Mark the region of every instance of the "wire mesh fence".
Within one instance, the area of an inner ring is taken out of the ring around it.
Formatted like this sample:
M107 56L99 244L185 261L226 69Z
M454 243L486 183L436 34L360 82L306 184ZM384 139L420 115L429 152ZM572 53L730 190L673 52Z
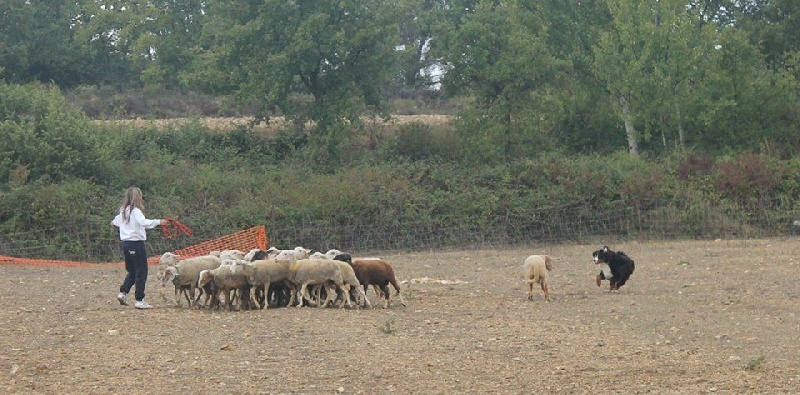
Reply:
M744 210L731 210L726 206L708 203L688 209L677 204L633 204L617 201L604 205L603 209L579 203L556 207L523 209L490 216L466 216L459 218L439 218L420 220L395 220L369 224L356 220L346 223L323 219L308 220L291 223L275 221L251 226L265 225L270 247L289 248L299 245L322 251L332 248L361 253L376 251L400 251L442 249L471 249L540 244L573 243L616 243L627 239L647 240L699 238L754 238L792 235L800 230L791 223L797 218L791 207L777 206ZM16 232L0 234L0 255L31 258L94 262L118 262L121 258L117 230L112 227L99 230L72 225L48 232ZM234 233L242 229L223 229L219 227L188 223L195 232L192 236L167 238L159 231L149 231L147 247L150 256L178 250Z

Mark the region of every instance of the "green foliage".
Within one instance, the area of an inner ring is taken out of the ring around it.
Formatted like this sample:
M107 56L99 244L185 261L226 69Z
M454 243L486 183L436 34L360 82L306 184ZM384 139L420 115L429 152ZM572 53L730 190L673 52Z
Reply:
M0 5L0 66L0 77L9 82L22 84L37 81L56 84L63 88L75 86L92 77L85 67L85 53L81 52L79 42L75 37L75 31L72 27L76 25L81 15L80 5L75 2L53 1L48 2L9 0Z
M749 371L753 371L758 369L762 366L766 359L763 355L748 361L748 362L744 367L745 370Z
M461 92L474 96L475 108L464 116L459 130L467 139L467 156L492 160L507 159L514 156L525 155L517 149L528 144L540 145L542 132L552 128L557 118L548 115L559 112L558 100L551 93L552 82L557 80L560 68L568 66L567 62L553 56L546 44L547 21L541 19L537 8L522 2L495 3L490 0L477 3L475 10L444 34L442 39L450 64L443 81L445 88L455 93Z
M400 158L406 158L413 161L436 158L447 160L455 159L459 144L458 138L453 130L446 128L437 128L418 122L401 125L393 136L393 142L389 150L390 154L396 155Z
M187 78L205 85L208 89L224 89L245 101L260 103L257 118L261 119L278 110L298 127L304 127L309 120L315 122L309 144L309 159L314 163L335 163L340 159L339 150L347 141L346 125L360 125L364 111L383 112L381 87L393 74L396 23L393 19L393 9L381 1L328 1L302 2L293 7L276 0L253 5L221 1L212 3L209 11L211 16L204 29L206 55L196 63L196 72Z
M80 257L84 259L94 259L107 253L108 245L90 231L100 232L108 228L114 205L119 202L110 202L105 188L85 180L66 180L59 183L37 181L0 193L0 234L17 236L10 240L3 237L5 247L19 252L36 247L38 256L61 257L65 256Z
M381 329L382 332L386 334L395 334L397 330L395 325L396 317L392 316L394 317L391 317L386 321Z
M103 168L104 157L98 147L97 136L92 131L92 125L81 113L67 102L57 88L44 86L40 84L18 85L10 85L0 81L0 154L0 182L8 182L13 169L25 168L30 180L48 180L59 181L72 177L103 180L107 175ZM18 178L16 182L25 182Z

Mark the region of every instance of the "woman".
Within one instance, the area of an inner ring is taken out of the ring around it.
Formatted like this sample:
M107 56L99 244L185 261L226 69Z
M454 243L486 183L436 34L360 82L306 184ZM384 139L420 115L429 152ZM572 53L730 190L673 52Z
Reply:
M136 286L134 307L138 309L151 309L151 305L144 301L145 293L145 285L148 273L147 253L145 247L146 229L152 229L160 225L166 225L166 219L147 219L143 213L144 203L141 190L136 187L130 187L126 191L116 216L111 223L119 229L122 250L125 260L125 266L127 274L121 286L117 298L120 304L129 305L127 294L134 285Z

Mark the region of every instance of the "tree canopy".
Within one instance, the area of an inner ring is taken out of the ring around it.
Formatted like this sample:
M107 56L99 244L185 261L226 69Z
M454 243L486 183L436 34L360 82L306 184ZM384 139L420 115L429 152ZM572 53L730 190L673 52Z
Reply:
M176 0L134 1L63 0L54 2L11 0L0 5L0 78L11 84L51 83L65 90L86 86L113 86L119 89L154 87L203 92L252 107L256 121L280 114L294 126L295 140L307 143L309 157L319 163L337 159L349 139L359 134L364 116L387 116L392 98L434 96L466 102L458 117L458 155L492 161L526 154L543 147L581 153L619 151L657 155L695 150L718 153L763 147L793 153L800 144L798 90L800 57L799 6L792 0L641 0L537 1L501 0L291 1Z

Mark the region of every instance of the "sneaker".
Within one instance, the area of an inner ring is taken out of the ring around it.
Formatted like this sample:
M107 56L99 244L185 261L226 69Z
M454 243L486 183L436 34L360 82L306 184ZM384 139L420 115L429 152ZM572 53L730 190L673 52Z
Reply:
M150 309L154 307L150 305L146 302L142 300L143 301L136 301L135 305L133 306L137 309Z
M121 305L129 305L128 299L126 293L121 292L117 295L117 299Z

